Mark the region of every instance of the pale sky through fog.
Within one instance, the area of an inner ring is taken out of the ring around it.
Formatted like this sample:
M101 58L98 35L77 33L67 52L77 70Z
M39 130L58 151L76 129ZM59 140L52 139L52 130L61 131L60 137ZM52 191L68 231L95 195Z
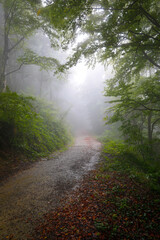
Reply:
M45 5L45 0L42 0L42 5L45 6L46 4Z

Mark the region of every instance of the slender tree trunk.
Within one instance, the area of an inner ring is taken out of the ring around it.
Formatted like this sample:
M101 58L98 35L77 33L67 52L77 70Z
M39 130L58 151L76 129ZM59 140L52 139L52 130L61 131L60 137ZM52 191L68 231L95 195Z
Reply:
M151 124L152 116L152 112L150 112L148 116L148 140L151 145L152 145L152 122Z
M142 146L144 142L143 141L143 135L144 121L144 117L142 112L141 115L141 121L140 130L141 134L141 138L140 142L141 140L141 144Z
M39 92L39 96L42 97L42 91L43 79L41 75L40 76L40 81Z
M0 76L0 92L5 92L6 90L7 83L6 80L5 76L6 72L7 62L8 62L9 46L8 30L7 27L7 18L8 14L6 9L4 9L4 40L3 47L4 45L3 49L2 60Z

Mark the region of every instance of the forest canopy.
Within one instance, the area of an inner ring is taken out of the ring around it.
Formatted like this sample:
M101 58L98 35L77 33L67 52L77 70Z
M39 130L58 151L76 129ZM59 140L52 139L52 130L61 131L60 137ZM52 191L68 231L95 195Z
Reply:
M114 77L106 81L105 96L110 98L111 107L106 110L106 123L118 123L126 141L137 146L142 146L147 144L151 149L156 146L159 140L160 106L160 34L160 3L156 0L124 0L120 1L102 0L80 0L76 1L72 0L46 0L46 5L44 8L41 1L1 0L3 6L4 14L3 30L4 42L1 52L0 87L2 91L6 91L7 83L7 76L15 71L8 69L11 53L20 48L20 52L16 58L19 64L18 70L23 64L33 64L37 65L42 69L50 70L57 68L61 73L77 64L82 59L87 59L88 63L92 65L96 61L106 64L112 64L114 71ZM72 48L71 55L63 66L56 58L40 56L30 49L23 46L23 42L34 33L37 29L42 29L52 42L52 46L56 47L61 46L64 50ZM84 39L80 42L76 40L79 35L84 35Z
M112 64L114 69L114 77L108 81L105 90L105 95L111 98L112 107L106 111L106 122L109 123L121 122L120 126L126 141L133 143L137 146L144 146L146 143L152 149L153 145L153 141L158 141L159 137L160 111L160 18L160 3L156 0L144 0L140 1L136 0L117 0L113 1L109 0L81 0L77 1L69 0L56 0L54 1L48 1L48 6L40 9L38 14L47 17L54 28L61 33L63 39L62 44L63 48L69 47L78 34L85 34L85 40L78 44L72 50L73 53L69 60L61 68L62 71L76 64L82 58L87 58L90 63L95 59L105 64Z
M129 53L133 53L133 58L131 63L137 62L135 63L139 64L143 58L143 65L141 62L141 67L142 69L147 62L160 69L159 60L160 41L159 37L160 23L159 18L160 5L158 0L150 1L151 0L134 1L112 1L102 0L104 1L86 0L75 1L69 0L67 1L62 0L58 1L49 1L50 5L40 10L41 15L49 16L51 22L55 28L61 30L65 37L72 39L78 32L87 33L88 39L80 45L77 46L76 53L74 57L75 62L77 57L84 56L88 56L99 53L100 60L105 60L109 58L115 59L120 56L123 58ZM131 64L131 69L136 67L136 64Z

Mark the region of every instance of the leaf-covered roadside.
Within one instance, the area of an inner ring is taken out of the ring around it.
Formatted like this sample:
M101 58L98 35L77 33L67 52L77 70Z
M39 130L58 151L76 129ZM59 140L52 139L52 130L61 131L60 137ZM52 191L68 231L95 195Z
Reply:
M28 168L29 167L31 167L35 162L28 158L23 154L22 154L15 152L7 150L7 151L0 150L0 182L1 182L6 179L10 176L15 174L19 171L21 171Z
M89 175L85 177L79 189L75 190L64 206L46 215L43 222L36 229L34 240L46 239L50 240L51 239L160 239L160 225L159 227L160 216L159 212L160 204L159 194L150 190L145 186L139 183L125 175L117 171L102 171L101 166L98 170L92 171Z

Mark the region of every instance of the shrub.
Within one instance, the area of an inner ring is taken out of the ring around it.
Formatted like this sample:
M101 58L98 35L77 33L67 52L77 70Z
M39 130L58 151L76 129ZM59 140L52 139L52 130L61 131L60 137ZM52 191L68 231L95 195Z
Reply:
M106 138L104 143L103 141L103 148L102 153L104 160L105 158L105 163L103 169L103 171L116 171L120 172L124 174L128 174L132 179L135 178L141 182L145 183L153 189L159 191L160 191L160 163L152 158L148 157L150 156L144 158L137 148L137 147L125 143L121 141L110 141ZM149 150L146 150L145 155L147 155L148 151ZM144 150L145 152L145 147Z
M43 156L63 147L71 139L63 123L57 117L58 113L51 104L45 102L32 97L27 97L21 94L8 92L6 93L1 93L0 96L0 149L8 148L14 150L20 151L24 153L28 156L36 157Z

